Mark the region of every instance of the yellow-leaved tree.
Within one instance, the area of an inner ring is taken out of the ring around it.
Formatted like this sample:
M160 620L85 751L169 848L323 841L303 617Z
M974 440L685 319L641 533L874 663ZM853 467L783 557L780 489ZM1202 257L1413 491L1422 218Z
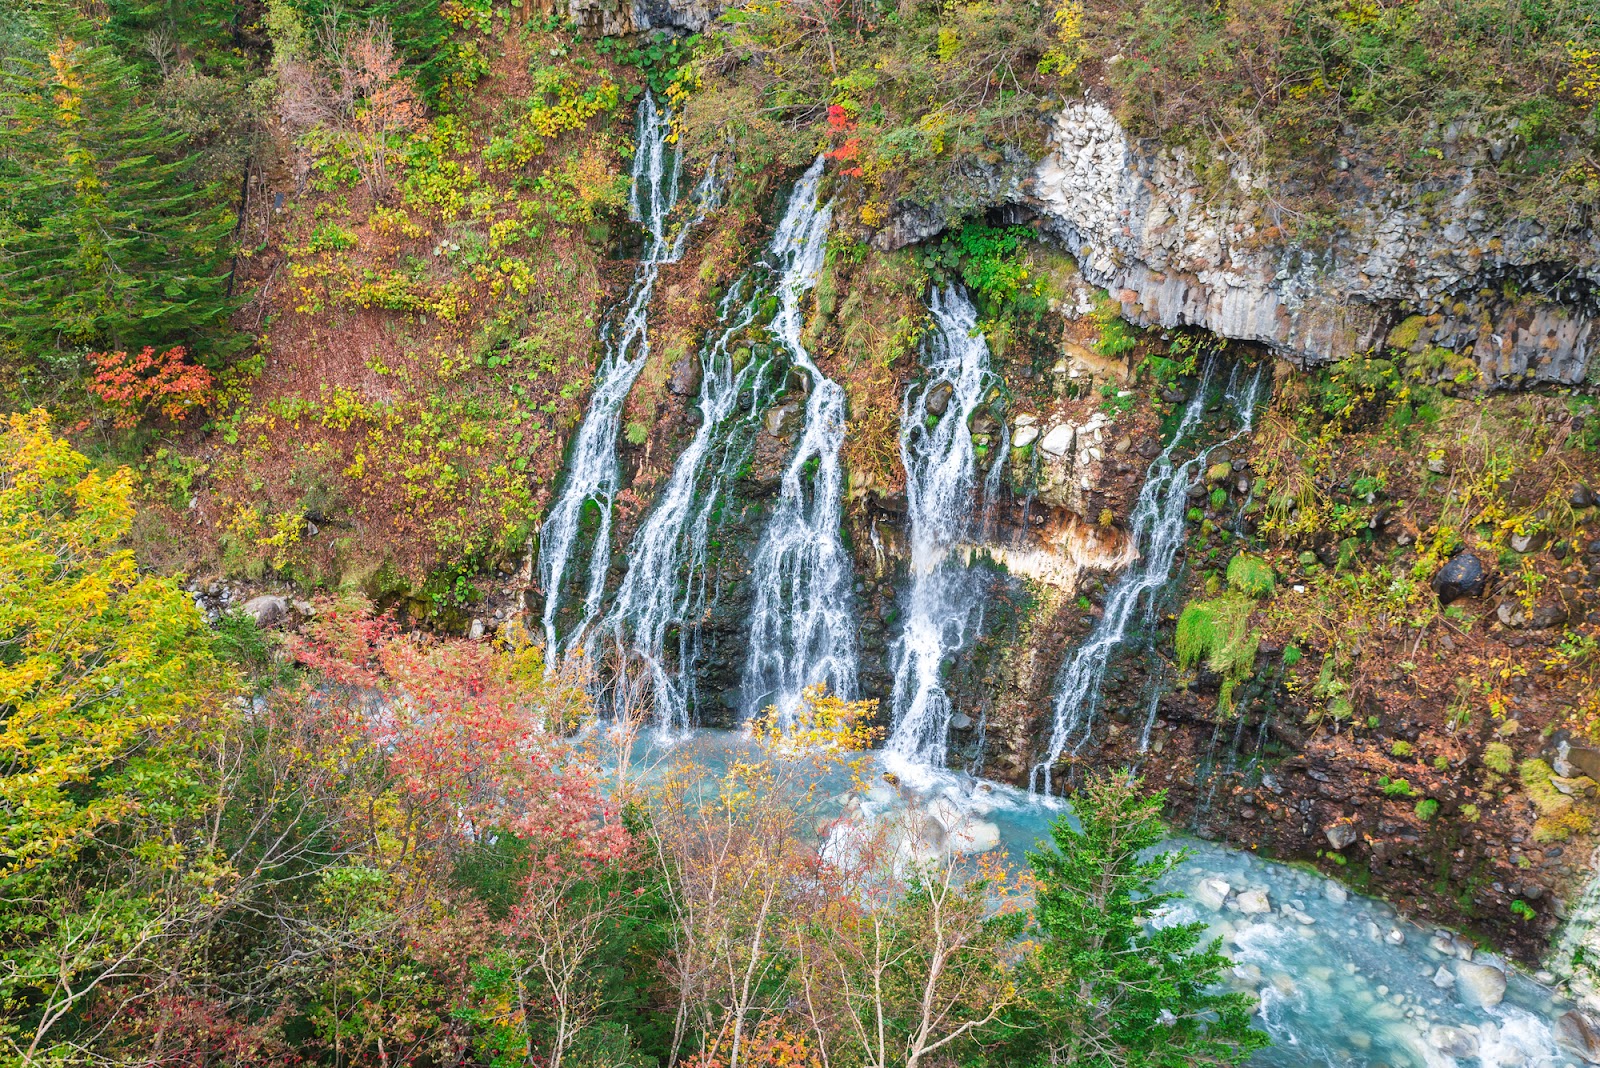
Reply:
M202 723L214 707L222 676L201 615L172 580L141 574L130 551L120 546L134 516L131 472L100 473L66 441L55 436L44 411L7 416L0 424L0 880L71 857L104 824L152 813L150 808L181 803L186 790L185 759L173 746L190 747L195 733L174 727Z

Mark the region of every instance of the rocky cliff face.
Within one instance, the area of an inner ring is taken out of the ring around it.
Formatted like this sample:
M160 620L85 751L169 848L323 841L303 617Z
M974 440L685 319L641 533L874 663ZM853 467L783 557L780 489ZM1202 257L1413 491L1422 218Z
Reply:
M1433 347L1471 358L1490 384L1580 383L1589 372L1595 317L1594 283L1600 279L1600 244L1591 234L1578 241L1566 240L1528 219L1504 226L1476 208L1472 160L1461 161L1458 180L1431 189L1371 189L1355 174L1333 180L1343 206L1331 239L1314 248L1287 237L1271 222L1272 185L1236 162L1225 195L1208 194L1186 154L1131 139L1107 108L1093 101L1069 104L1055 119L1050 151L1035 169L1027 200L1078 259L1085 276L1120 299L1127 317L1143 326L1198 326L1231 338L1261 343L1301 366L1324 363L1384 344L1420 352Z

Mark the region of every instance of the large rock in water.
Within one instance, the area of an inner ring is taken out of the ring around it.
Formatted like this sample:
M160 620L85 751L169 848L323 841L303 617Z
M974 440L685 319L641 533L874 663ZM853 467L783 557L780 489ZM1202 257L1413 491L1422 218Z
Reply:
M1459 995L1467 1004L1483 1008L1492 1008L1503 1000L1507 985L1505 973L1493 965L1462 962L1455 966L1456 988Z
M1487 581L1487 571L1480 559L1470 552L1462 552L1446 563L1433 578L1432 585L1441 603L1447 605L1462 597L1477 597L1482 595Z
M1232 889L1226 880L1212 877L1200 880L1193 889L1192 898L1197 902L1217 912L1222 909Z
M1267 913L1271 911L1270 899L1266 890L1258 888L1253 888L1240 893L1236 899L1240 912L1245 915L1254 915Z
M1590 1064L1600 1064L1600 1032L1586 1016L1575 1011L1568 1011L1557 1019L1553 1029L1555 1039L1560 1046Z
M1428 1033L1429 1041L1441 1052L1454 1058L1463 1058L1474 1057L1478 1051L1478 1041L1474 1035L1458 1028L1444 1025L1435 1025Z

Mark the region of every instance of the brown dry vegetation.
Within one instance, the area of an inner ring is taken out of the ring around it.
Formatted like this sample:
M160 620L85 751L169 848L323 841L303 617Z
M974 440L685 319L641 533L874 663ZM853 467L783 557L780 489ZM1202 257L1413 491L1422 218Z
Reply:
M147 480L165 521L194 531L183 565L258 578L275 575L308 584L366 581L376 594L417 587L442 568L469 574L483 558L518 553L558 474L566 434L579 418L596 357L597 327L631 265L602 258L622 214L632 113L619 69L567 34L508 29L467 114L434 118L402 154L391 154L388 188L350 179L339 151L311 137L301 139L295 172L260 200L281 202L281 210L252 216L241 280L251 297L240 320L262 324L258 358L232 377L230 402L205 435L191 434ZM529 71L548 85L541 111ZM146 555L165 555L157 540Z

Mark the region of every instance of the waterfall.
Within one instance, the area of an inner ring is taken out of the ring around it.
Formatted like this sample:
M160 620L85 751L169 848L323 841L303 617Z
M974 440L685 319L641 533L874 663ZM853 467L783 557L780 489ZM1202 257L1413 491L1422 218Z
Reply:
M540 534L540 577L545 599L542 619L549 662L554 663L559 650L556 621L567 571L576 550L585 509L592 504L598 509L598 526L588 560L588 581L581 619L570 637L579 638L598 614L610 563L612 511L621 476L617 448L621 410L630 390L649 357L648 312L661 265L681 258L692 224L710 207L712 174L708 173L696 191L697 213L692 223L673 226L671 217L678 200L682 154L666 145L671 113L658 114L648 91L639 108L637 122L638 142L633 162L630 215L645 228L645 248L620 315L606 325L601 334L602 355L589 408L572 445L566 480L545 521Z
M1056 679L1052 729L1047 755L1031 770L1030 791L1049 793L1051 786L1050 770L1065 751L1079 752L1090 739L1108 662L1135 622L1148 626L1153 622L1155 595L1170 579L1178 551L1184 543L1189 491L1203 475L1212 448L1203 448L1183 464L1174 463L1174 452L1185 444L1204 416L1215 366L1208 362L1167 447L1152 461L1131 516L1131 537L1140 555L1122 574L1105 600L1103 614L1080 645L1069 654ZM1258 369L1243 385L1236 365L1223 393L1240 427L1228 441L1250 434L1264 375Z
M976 472L976 455L969 424L992 382L987 344L977 326L977 313L965 292L953 286L933 292L929 306L937 328L927 347L925 383L907 389L902 412L900 450L907 481L910 569L904 628L894 648L893 732L886 746L888 754L938 768L945 764L951 705L941 677L943 662L965 644L972 612L981 598L963 558L950 551L969 537ZM935 415L928 401L943 396L945 406Z
M825 682L836 695L853 698L856 687L855 618L851 593L851 563L841 540L843 482L840 450L845 434L845 393L840 385L820 373L802 342L802 300L816 282L824 255L832 205L818 204L823 159L820 155L796 186L773 240L772 251L781 268L778 309L771 330L811 382L801 440L783 475L781 487L754 558L751 581L754 592L749 651L741 688L745 716L775 703L783 716L793 710L804 687Z
M699 623L707 606L706 563L712 520L724 498L727 483L753 443L754 431L773 388L772 361L750 358L737 367L731 342L754 324L770 287L756 285L752 275L735 284L719 305L719 324L701 353L700 424L629 548L629 566L609 615L598 629L616 643L620 656L637 655L648 671L657 725L666 731L687 729L695 701L693 664L699 657ZM669 631L677 627L676 663L668 663L665 653Z

